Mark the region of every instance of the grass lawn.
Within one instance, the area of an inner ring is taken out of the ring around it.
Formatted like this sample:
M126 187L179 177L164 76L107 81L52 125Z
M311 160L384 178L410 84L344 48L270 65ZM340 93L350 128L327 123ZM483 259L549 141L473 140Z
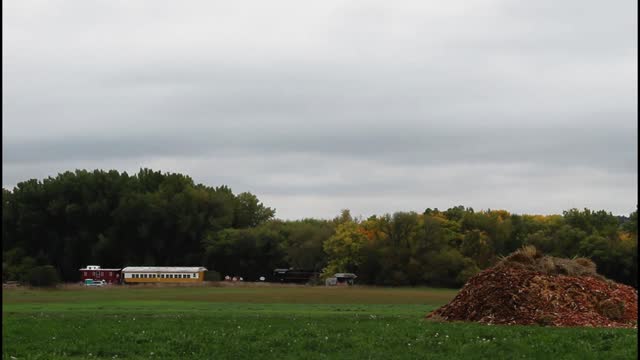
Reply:
M637 359L637 329L607 329L486 326L477 324L453 323L437 323L423 320L424 314L454 298L456 291L440 289L411 289L242 286L238 287L128 287L45 290L12 289L3 291L3 359L52 359L65 358L88 359L98 358L117 359L429 359L504 359L527 358L550 359Z

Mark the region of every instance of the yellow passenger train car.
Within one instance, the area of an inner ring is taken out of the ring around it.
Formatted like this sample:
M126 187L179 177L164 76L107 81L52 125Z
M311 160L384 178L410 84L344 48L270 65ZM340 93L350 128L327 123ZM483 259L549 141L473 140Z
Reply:
M204 281L204 274L207 269L203 267L151 267L146 266L142 267L125 267L122 271L122 280L124 284L141 283L196 283Z

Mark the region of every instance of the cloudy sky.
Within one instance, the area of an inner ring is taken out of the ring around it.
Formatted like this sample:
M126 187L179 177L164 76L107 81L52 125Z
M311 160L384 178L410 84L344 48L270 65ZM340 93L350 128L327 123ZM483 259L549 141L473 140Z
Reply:
M636 0L602 1L331 1L47 1L7 0L3 2L3 188L30 178L42 178L78 168L136 171L141 167L188 174L196 181L214 186L228 184L235 192L252 191L282 218L333 217L344 207L362 216L404 210L444 209L460 204L478 209L505 209L518 213L557 213L573 207L602 209L626 215L637 207L637 4Z

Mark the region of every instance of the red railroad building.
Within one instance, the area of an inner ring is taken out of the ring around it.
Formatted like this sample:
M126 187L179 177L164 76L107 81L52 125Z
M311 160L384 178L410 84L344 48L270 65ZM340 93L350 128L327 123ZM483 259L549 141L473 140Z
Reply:
M117 284L121 283L121 269L111 268L106 268L104 269L99 266L95 265L89 265L85 268L78 269L81 273L81 281L83 282L87 279L100 280L104 280L108 283L112 283Z

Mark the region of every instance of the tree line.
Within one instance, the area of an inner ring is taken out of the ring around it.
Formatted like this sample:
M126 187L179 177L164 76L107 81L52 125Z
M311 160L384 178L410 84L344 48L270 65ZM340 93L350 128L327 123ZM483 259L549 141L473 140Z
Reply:
M338 272L355 272L359 283L390 286L414 286L419 285L459 287L473 274L494 264L502 257L524 245L533 245L550 255L565 257L588 257L595 262L600 273L614 280L637 287L637 210L627 217L619 217L603 210L598 211L571 209L560 215L528 215L512 214L504 210L475 210L461 206L442 210L428 208L422 213L404 212L355 219L346 209L333 219L310 219L287 221L275 219L275 210L262 204L255 195L247 192L236 194L227 186L211 187L196 183L186 175L142 169L132 176L124 172L99 170L67 172L40 181L33 179L19 183L11 190L3 189L2 235L3 247L3 281L37 282L48 269L47 276L68 281L78 281L80 268L88 264L116 267L131 265L163 266L182 265L203 265L210 269L209 278L236 274L250 280L269 274L276 268L292 268L316 271L328 275Z

